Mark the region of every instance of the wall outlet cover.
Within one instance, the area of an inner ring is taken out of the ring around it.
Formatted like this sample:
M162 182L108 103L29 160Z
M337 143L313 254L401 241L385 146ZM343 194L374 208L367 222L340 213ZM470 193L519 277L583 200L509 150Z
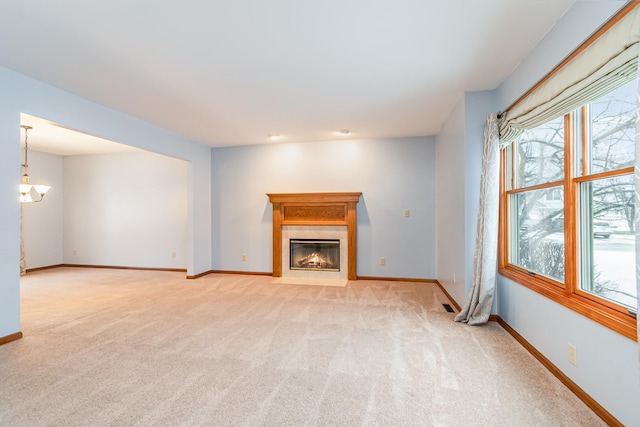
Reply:
M577 351L576 347L572 344L568 344L568 354L569 362L575 366L577 366Z

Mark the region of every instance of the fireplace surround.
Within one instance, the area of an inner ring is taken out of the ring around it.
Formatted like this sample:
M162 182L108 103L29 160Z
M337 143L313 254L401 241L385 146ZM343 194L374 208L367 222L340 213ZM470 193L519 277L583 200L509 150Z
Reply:
M283 253L283 227L294 229L305 227L311 229L318 227L329 230L335 228L342 229L346 228L346 276L348 280L357 280L356 266L357 252L356 246L357 234L356 205L362 193L358 192L350 192L346 193L267 193L273 207L273 277L283 277L283 266L289 265L289 248ZM303 238L309 238L307 233ZM285 254L287 259L283 260Z

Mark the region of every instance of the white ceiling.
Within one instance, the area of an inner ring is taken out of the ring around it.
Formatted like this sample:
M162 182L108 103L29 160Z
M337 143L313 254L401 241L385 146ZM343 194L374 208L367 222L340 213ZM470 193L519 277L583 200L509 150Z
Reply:
M465 91L495 89L567 10L575 0L324 0L320 1L296 0L112 0L99 2L75 0L24 0L3 2L0 17L0 65L211 146L225 146L266 143L268 134L282 134L281 142L330 140L339 138L334 131L349 128L356 139L436 134Z

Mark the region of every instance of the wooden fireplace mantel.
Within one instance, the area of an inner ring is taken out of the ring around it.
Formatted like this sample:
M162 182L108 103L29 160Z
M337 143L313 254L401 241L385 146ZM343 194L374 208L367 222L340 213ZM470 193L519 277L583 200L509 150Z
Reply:
M347 225L348 257L348 280L357 280L357 251L356 247L357 235L357 226L356 207L362 192L343 192L341 193L266 193L273 205L273 277L282 277L282 225Z

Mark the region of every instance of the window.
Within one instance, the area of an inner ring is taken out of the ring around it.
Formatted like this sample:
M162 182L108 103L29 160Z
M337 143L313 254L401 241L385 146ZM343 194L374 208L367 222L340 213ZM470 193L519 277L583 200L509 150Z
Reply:
M633 221L635 213L633 166L635 159L635 111L636 81L631 81L606 95L566 115L524 132L502 152L502 167L500 265L500 273L635 339L635 319L628 310L637 306L637 293L635 279L635 242Z

